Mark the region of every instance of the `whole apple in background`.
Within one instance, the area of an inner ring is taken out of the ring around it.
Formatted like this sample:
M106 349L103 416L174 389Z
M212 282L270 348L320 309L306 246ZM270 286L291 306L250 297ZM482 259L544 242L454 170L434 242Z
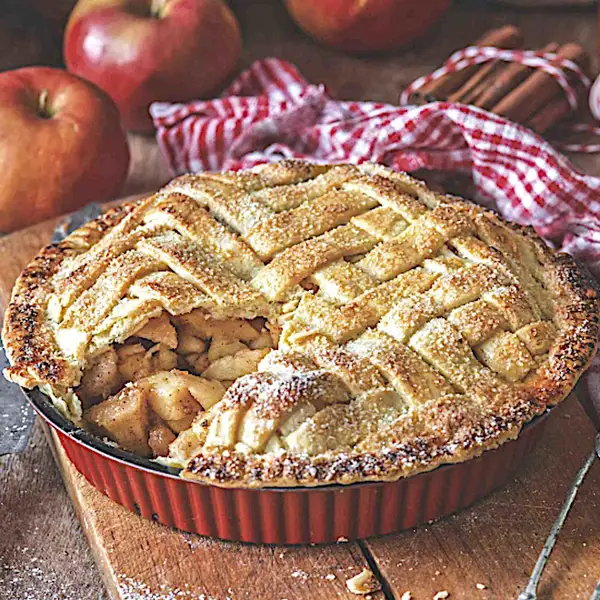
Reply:
M152 131L153 125L147 109L152 101L187 101L218 92L231 73L239 60L241 45L239 26L232 12L221 0L80 0L72 13L67 26L64 43L64 59L69 70L95 83L111 96L119 108L125 126L132 131Z
M0 171L2 178L0 189L0 232L6 232L21 228L57 215L72 211L90 202L110 199L119 193L127 175L130 157L126 135L121 126L118 110L109 97L95 86L63 70L45 67L28 67L0 73Z
M284 0L292 17L303 30L316 39L326 44L348 52L359 53L378 52L391 50L410 44L424 34L442 15L448 7L450 0Z

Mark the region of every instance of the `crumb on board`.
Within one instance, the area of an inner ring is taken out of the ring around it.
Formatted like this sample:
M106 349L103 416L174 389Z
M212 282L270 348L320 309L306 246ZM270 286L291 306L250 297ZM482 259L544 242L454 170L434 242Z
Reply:
M484 590L488 587L484 584L480 583L476 583L476 588L479 590Z
M412 600L412 593L409 591L407 591L403 593L400 600Z
M310 578L310 574L307 572L301 569L297 569L291 573L291 577L295 578L299 578L303 580L306 580Z
M450 597L450 593L446 590L443 590L438 592L434 595L433 600L444 600Z
M357 575L347 580L346 583L347 587L352 594L363 595L380 590L381 589L381 585L372 572L368 568L363 568L363 570Z
M328 573L330 574L325 575L325 579L329 581L332 581L336 579L336 576L332 573Z

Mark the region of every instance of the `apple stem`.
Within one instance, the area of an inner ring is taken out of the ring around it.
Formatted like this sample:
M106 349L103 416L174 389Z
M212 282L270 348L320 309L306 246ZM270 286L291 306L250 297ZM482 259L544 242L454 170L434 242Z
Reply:
M40 94L38 107L38 111L41 117L45 118L49 118L51 115L48 109L48 97L49 93L47 89L43 89Z
M150 8L150 15L154 18L158 19L162 18L164 11L166 7L166 0L152 0Z

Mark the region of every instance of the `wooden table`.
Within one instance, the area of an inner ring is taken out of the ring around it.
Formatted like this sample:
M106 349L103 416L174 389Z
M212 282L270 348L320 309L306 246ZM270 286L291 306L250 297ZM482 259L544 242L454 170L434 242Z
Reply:
M446 589L456 598L513 598L526 580L540 546L556 514L570 480L589 448L594 430L576 401L570 401L550 424L541 446L513 483L471 509L430 526L381 539L321 548L256 548L221 543L181 534L181 543L171 561L195 563L204 568L204 600L281 598L295 599L349 597L343 581L369 562L379 573L386 587L373 598L398 598L409 588L415 600L431 598L435 591ZM453 50L477 38L483 30L508 22L521 26L529 45L537 47L551 40L559 41L578 40L594 54L598 43L594 11L517 12L507 8L482 8L482 1L459 2L425 40L409 50L385 57L355 58L316 45L300 33L289 20L278 0L234 1L244 34L244 64L269 54L293 61L310 80L323 80L338 97L395 102L400 90L415 77L433 68ZM19 600L104 600L108 597L41 429L38 423L26 452L0 461L0 598ZM600 527L598 523L600 470L596 465L569 520L544 581L541 598L588 598L600 571ZM154 189L169 177L153 139L132 137L133 162L126 193ZM158 599L178 597L147 594L133 582L120 597ZM573 157L582 169L600 175L600 157ZM15 277L18 266L4 255L3 281ZM147 548L149 565L163 560L156 548ZM139 530L153 526L155 535L167 535L167 529L140 521ZM40 246L46 242L47 228L34 229ZM7 285L0 289L0 306L6 302ZM117 536L123 521L115 519L113 537ZM105 527L106 541L109 552L111 531ZM83 520L89 529L98 526L93 520ZM487 585L485 590L476 589L477 582Z

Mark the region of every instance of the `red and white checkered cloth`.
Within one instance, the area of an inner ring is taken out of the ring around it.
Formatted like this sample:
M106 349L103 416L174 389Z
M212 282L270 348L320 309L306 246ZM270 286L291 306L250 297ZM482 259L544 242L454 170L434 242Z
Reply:
M299 158L322 162L379 162L400 170L411 171L421 168L448 171L470 171L481 201L497 210L507 219L532 226L553 245L583 260L596 275L600 277L600 178L582 174L546 141L526 128L478 108L444 102L401 107L371 102L338 101L332 98L323 84L314 85L307 82L292 64L272 58L256 62L246 71L217 99L180 104L154 103L150 109L157 131L157 139L174 174L207 170L238 169L286 158ZM599 365L588 379L600 393L600 369Z
M218 99L180 104L154 103L151 108L159 143L174 173L243 168L284 158L302 158L320 162L379 162L401 170L411 171L421 168L449 171L470 171L482 202L494 207L507 219L533 225L540 234L555 245L585 261L591 270L600 276L600 178L582 174L547 142L528 129L483 110L464 105L438 102L419 107L413 106L398 107L380 103L333 100L323 84L310 85L291 64L278 59L267 59L253 63Z

